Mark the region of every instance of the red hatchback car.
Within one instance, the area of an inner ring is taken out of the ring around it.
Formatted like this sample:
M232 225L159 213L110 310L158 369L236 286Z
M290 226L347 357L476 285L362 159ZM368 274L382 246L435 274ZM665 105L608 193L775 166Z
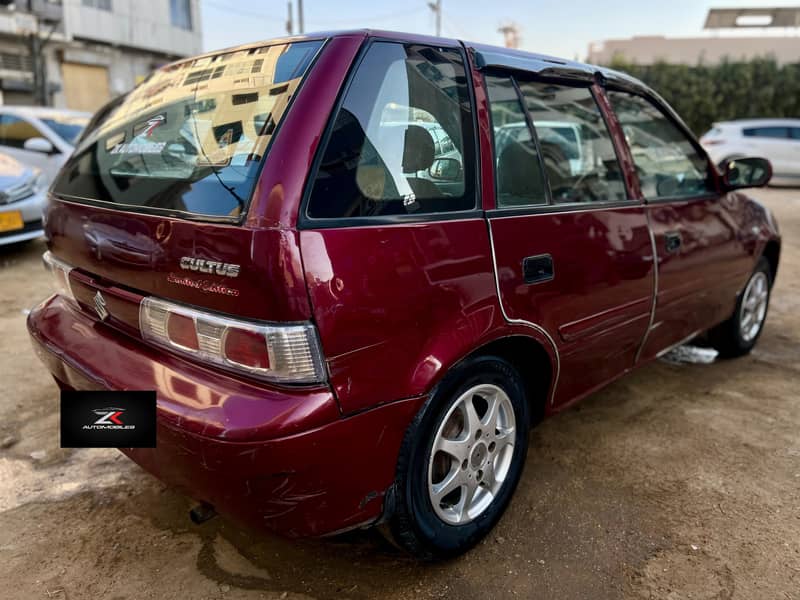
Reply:
M735 189L766 184L772 171L764 159L737 159L719 173L683 122L653 91L626 75L600 67L452 40L368 30L271 40L169 64L98 113L52 187L46 222L49 250L45 257L58 291L30 313L28 325L38 353L62 389L157 390L158 448L123 450L132 460L187 494L242 522L293 536L324 535L384 522L400 544L423 558L450 556L470 548L499 520L521 476L531 425L703 331L724 357L746 354L755 344L763 326L781 247L777 226L768 210Z

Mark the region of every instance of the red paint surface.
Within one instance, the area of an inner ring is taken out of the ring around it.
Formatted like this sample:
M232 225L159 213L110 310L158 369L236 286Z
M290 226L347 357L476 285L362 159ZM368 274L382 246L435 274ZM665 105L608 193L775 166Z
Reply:
M543 348L552 374L546 412L558 410L636 366L687 335L720 322L731 313L737 294L768 240L780 239L765 210L742 194L719 192L713 197L649 204L643 201L625 138L600 87L594 88L621 161L631 200L630 206L495 217L494 161L488 107L481 74L471 65L478 128L480 201L488 214L462 220L298 231L298 214L307 173L347 74L368 32L340 34L329 40L276 134L243 226L185 221L54 201L48 211L47 230L53 254L78 268L70 276L80 309L56 297L33 310L27 323L39 355L62 387L78 389L155 389L158 397L159 448L125 452L153 474L246 523L292 535L320 535L377 519L391 483L403 434L427 395L445 373L462 358L491 341L525 335ZM244 318L274 321L315 321L330 372L330 383L309 388L267 385L198 365L142 343L138 333L138 305L144 295L153 295ZM238 278L202 274L203 286L182 285L200 275L179 269L182 255L243 265ZM554 257L555 280L527 286L522 279L522 258L547 253ZM679 230L684 244L677 255L664 251L664 233ZM111 317L99 323L93 307L93 295L102 290ZM428 43L446 43L432 38L379 32L373 35ZM656 247L654 258L648 225L652 226ZM656 264L659 270L658 294L654 296ZM646 334L654 305L654 327Z

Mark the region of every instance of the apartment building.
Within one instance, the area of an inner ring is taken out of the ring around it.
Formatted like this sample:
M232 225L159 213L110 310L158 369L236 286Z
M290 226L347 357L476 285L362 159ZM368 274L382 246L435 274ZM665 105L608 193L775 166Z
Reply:
M779 64L800 62L800 7L777 7L773 8L715 8L708 11L702 34L690 37L667 37L656 35L640 36L624 39L610 39L590 43L588 51L588 62L595 64L611 64L615 59L645 65L661 62L692 65L703 64L717 64L723 61L746 61L756 58L773 58Z
M200 53L202 44L199 0L18 0L14 2L0 1L0 89L3 104L48 104L54 106L93 111L112 98L129 90L155 68L178 58ZM41 55L41 66L38 70L33 56Z

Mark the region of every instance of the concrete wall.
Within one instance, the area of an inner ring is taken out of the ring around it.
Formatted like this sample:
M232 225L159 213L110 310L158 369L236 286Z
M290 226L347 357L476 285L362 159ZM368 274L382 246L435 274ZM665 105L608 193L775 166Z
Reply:
M800 37L714 37L668 38L660 36L648 36L625 39L615 39L590 43L587 62L595 64L609 64L616 56L638 64L646 65L661 61L677 64L717 64L726 58L730 60L747 60L757 57L773 56L779 64L800 62Z
M164 55L188 56L202 52L202 46L200 0L191 0L192 22L192 30L188 31L171 25L169 0L111 0L112 10L108 11L86 6L79 0L64 2L64 14L65 34L69 37L96 41L133 48L154 51Z
M47 61L48 81L58 85L62 90L52 95L52 104L57 107L72 108L67 101L63 91L62 71L61 62L76 63L101 66L108 70L109 88L110 98L125 93L131 89L152 71L169 60L151 53L128 48L121 48L100 44L91 44L74 42L56 49Z

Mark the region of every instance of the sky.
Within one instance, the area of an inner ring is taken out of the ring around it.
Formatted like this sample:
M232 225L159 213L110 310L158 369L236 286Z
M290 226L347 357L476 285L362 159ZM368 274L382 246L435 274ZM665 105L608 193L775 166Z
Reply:
M443 0L442 35L476 42L503 45L502 35L496 31L500 25L514 20L521 28L521 49L572 59L586 59L589 42L640 35L660 35L676 37L701 35L707 9L714 7L767 7L797 4L770 0L722 0L718 3L699 0L549 0ZM435 20L426 0L403 0L391 3L372 0L304 0L305 32L361 28L365 27L428 34L435 34ZM200 0L203 26L204 50L211 50L286 35L287 0ZM292 0L296 14L297 0Z

